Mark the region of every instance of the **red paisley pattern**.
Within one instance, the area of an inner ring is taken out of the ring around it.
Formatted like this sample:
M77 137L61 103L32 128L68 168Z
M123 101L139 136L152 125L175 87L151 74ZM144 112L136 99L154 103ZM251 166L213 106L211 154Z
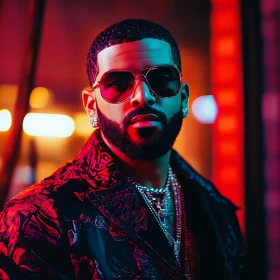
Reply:
M33 185L16 196L6 204L0 215L0 253L9 258L24 271L42 272L47 273L50 267L43 265L41 268L35 255L29 251L25 244L25 240L34 240L45 239L50 246L58 247L64 233L60 224L58 209L55 208L52 193L56 192L70 180L85 180L90 183L90 193L92 194L115 187L118 182L123 178L119 170L115 159L101 139L99 132L97 132L88 141L74 160L59 168L49 177ZM114 199L112 206L117 207L117 211L125 222L129 222L131 227L136 226L136 231L145 230L147 226L146 209L134 204L131 198L132 193L125 193L125 191L120 191ZM101 277L95 267L94 262L82 253L78 254L70 253L70 262L72 263L75 277L79 278L83 271L87 271L87 276ZM79 227L82 223L97 223L83 214L79 217L79 221L72 221L72 229L67 230L67 237L69 241L69 247L75 247L79 241ZM124 233L114 224L105 226L107 222L103 221L103 228L109 232L115 241L122 241L127 239ZM74 194L81 202L88 198L85 192L79 192L75 191ZM113 202L105 196L103 198L104 205ZM127 207L133 207L136 206L136 209L130 213ZM5 275L5 271L1 270L2 275ZM100 218L97 222L100 227ZM35 265L31 264L35 259Z
M0 279L3 280L10 280L10 279L6 273L0 268Z
M135 189L132 188L126 189L122 189L113 193L107 193L103 194L103 192L97 193L95 194L95 198L97 198L102 204L101 208L104 213L108 212L108 210L112 212L113 207L115 214L119 219L127 224L137 232L141 230L147 230L147 210L142 206L139 203L138 197L135 192ZM113 216L111 220L114 220ZM114 221L117 223L118 225L118 221Z

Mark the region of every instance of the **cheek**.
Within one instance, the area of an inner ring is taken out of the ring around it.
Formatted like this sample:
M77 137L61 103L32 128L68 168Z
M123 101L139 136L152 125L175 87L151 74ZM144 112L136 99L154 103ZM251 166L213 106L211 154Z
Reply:
M97 102L99 110L109 119L119 124L121 124L125 113L124 105L122 104L113 104L107 103L100 95L99 99L97 96Z
M177 99L168 99L162 100L162 104L161 105L162 109L168 118L172 117L175 114L180 110L181 106L180 98L174 97Z

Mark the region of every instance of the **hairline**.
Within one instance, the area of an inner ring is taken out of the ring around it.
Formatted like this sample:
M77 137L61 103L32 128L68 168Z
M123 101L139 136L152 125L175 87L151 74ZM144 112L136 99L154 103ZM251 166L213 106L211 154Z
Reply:
M167 43L170 49L173 61L177 69L181 72L179 65L177 65L176 61L175 61L173 53L171 43L163 39L155 38L151 37L147 37L145 38L137 39L133 40L125 41L118 43L113 43L110 45L104 48L98 52L97 51L96 59L97 57L96 63L97 69L95 77L92 85L89 85L92 87L95 82L97 77L100 72L99 61L98 57L101 52L105 50L106 50L111 47L120 45L124 44L129 43L140 41L147 39L152 39L161 41ZM157 66L159 65L155 65L153 66ZM173 64L172 66L174 66Z

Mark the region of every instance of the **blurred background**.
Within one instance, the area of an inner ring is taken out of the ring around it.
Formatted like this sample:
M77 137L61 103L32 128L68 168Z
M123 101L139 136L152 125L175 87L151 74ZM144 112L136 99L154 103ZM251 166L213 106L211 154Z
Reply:
M190 85L190 114L184 121L183 127L174 147L193 167L205 177L213 181L219 190L239 207L238 218L245 238L247 279L280 279L280 136L280 0L211 0L173 0L150 1L110 0L99 1L85 0L49 0L45 1L27 0L0 0L0 202L2 203L35 182L49 175L58 167L74 157L93 131L82 105L81 91L88 86L86 71L86 57L93 39L104 29L115 22L129 18L143 18L159 23L170 31L178 42L182 57L183 79Z

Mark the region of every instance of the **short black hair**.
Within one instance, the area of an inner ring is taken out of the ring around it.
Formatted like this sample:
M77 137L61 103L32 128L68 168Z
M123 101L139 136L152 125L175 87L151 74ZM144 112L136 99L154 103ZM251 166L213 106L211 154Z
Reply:
M86 64L89 83L91 87L94 82L99 71L97 61L97 56L99 52L108 47L119 44L127 42L131 42L143 39L148 38L158 39L166 42L170 45L174 62L175 62L179 70L181 71L181 61L179 49L177 44L175 40L172 36L169 31L158 24L147 20L139 19L127 19L114 24L110 26L100 33L93 42L89 51L87 58L87 64Z

